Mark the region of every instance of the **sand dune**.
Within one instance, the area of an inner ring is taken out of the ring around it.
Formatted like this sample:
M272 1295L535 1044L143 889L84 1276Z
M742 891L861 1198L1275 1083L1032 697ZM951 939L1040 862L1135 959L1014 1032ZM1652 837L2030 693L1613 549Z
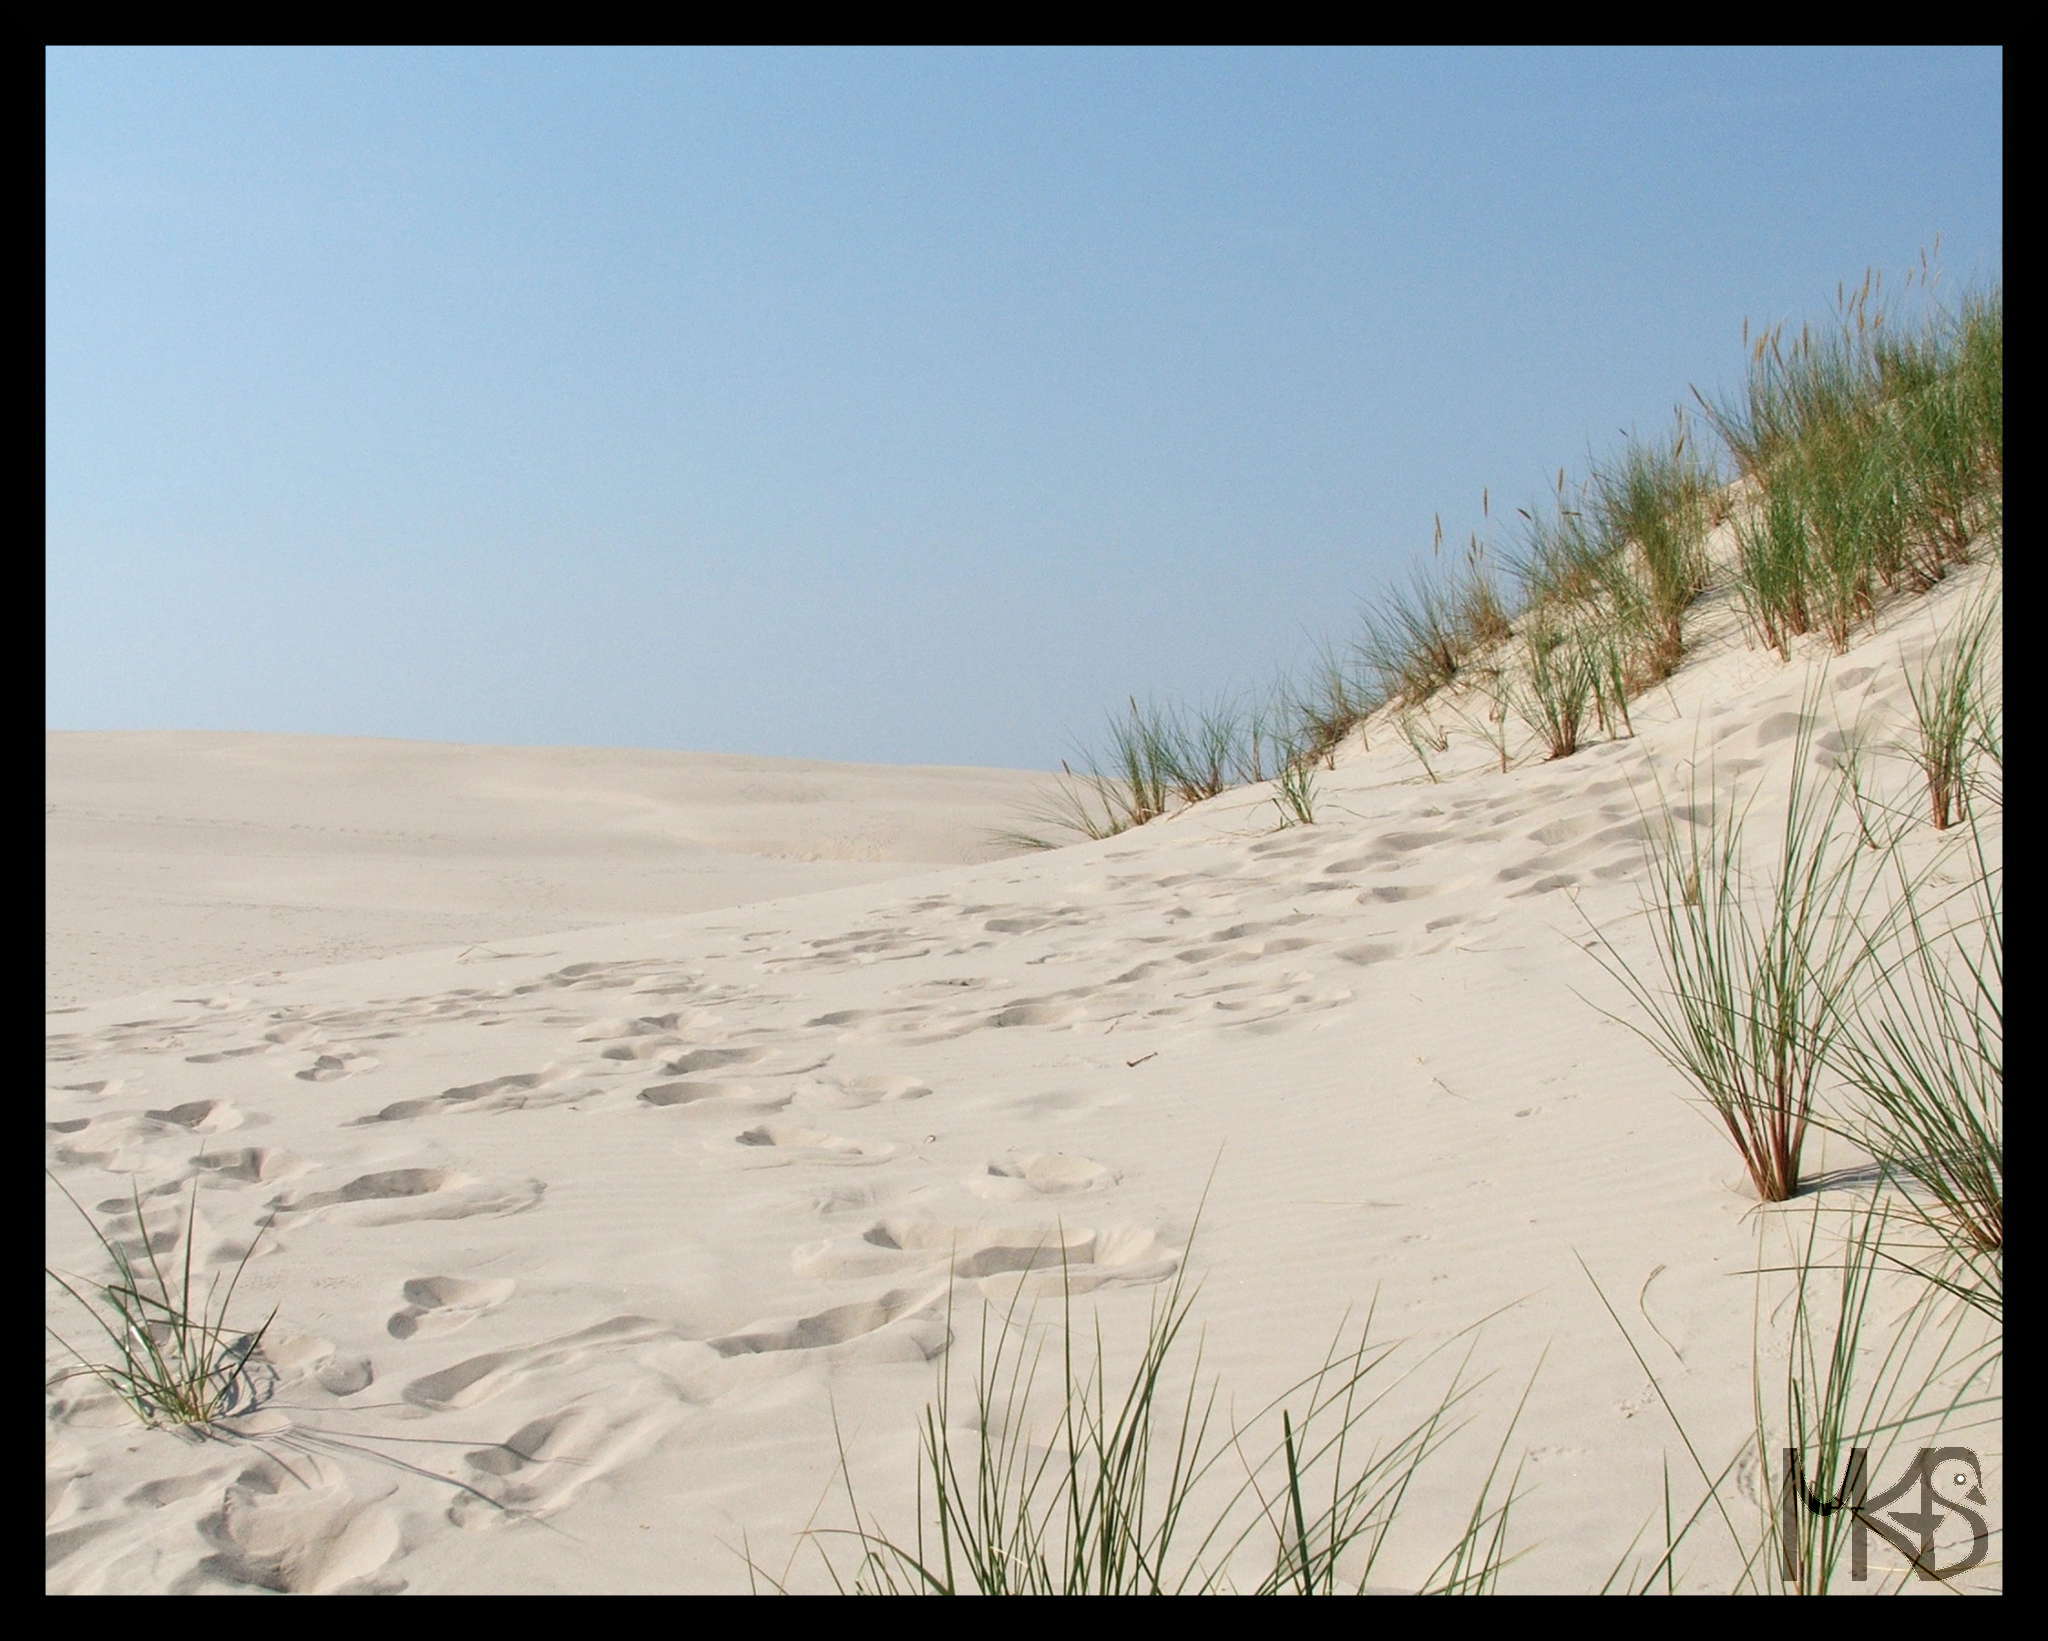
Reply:
M1003 854L988 835L1010 824L1044 777L996 769L896 768L723 755L580 748L514 748L338 737L166 732L47 735L47 990L54 1005L115 995L171 979L195 985L271 968L285 972L363 958L780 898Z
M1428 781L1399 735L1370 726L1323 779L1318 825L1280 829L1267 789L1249 788L1129 834L1044 855L973 863L972 835L1023 780L1000 771L842 772L738 760L223 737L52 737L53 986L85 996L109 980L140 992L50 1018L51 1168L118 1236L133 1239L131 1183L169 1212L197 1180L201 1259L232 1264L271 1211L236 1308L280 1317L262 1355L262 1402L208 1443L143 1432L107 1393L75 1382L49 1412L49 1588L94 1591L716 1592L747 1588L744 1550L798 1590L830 1587L800 1533L845 1522L831 1491L840 1440L872 1512L909 1531L917 1421L947 1350L971 1373L979 1305L1026 1288L1055 1309L1062 1271L1125 1363L1172 1276L1198 1278L1204 1361L1242 1417L1313 1367L1350 1317L1421 1354L1487 1319L1473 1358L1476 1423L1409 1494L1375 1584L1415 1588L1458 1533L1522 1388L1535 1376L1510 1452L1526 1455L1507 1589L1597 1590L1687 1463L1653 1389L1584 1272L1615 1300L1704 1451L1734 1454L1751 1421L1752 1290L1759 1246L1801 1231L1811 1199L1757 1214L1732 1152L1646 1043L1600 1011L1626 1002L1586 951L1589 923L1654 969L1640 914L1644 810L1683 801L1687 771L1758 793L1763 837L1799 746L1825 764L1858 707L1893 725L1907 709L1902 667L1967 597L1975 572L1902 609L1828 669L1821 722L1801 724L1810 671L1731 642L1726 609L1699 611L1695 658L1636 707L1636 735L1502 773L1462 734ZM823 893L704 910L721 864ZM1389 1430L1435 1405L1459 1342L1375 1414ZM52 1263L95 1271L102 1256L53 1190ZM323 930L342 966L287 969L302 929ZM104 945L138 905L154 933L129 963ZM1972 1430L1995 1502L2004 1476L1996 1427ZM1725 1589L1734 1564L1708 1546L1686 1574ZM309 768L349 806L307 805ZM1812 1164L1862 1160L1817 1135Z

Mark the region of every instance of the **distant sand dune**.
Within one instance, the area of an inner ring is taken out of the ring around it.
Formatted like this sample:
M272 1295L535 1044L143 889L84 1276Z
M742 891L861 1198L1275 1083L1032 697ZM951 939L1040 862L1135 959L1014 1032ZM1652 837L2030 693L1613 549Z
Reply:
M516 748L337 737L166 732L47 735L47 997L56 1006L174 981L192 984L784 897L1000 855L988 835L1014 823L1048 778L1011 770L888 767L710 754L576 748Z

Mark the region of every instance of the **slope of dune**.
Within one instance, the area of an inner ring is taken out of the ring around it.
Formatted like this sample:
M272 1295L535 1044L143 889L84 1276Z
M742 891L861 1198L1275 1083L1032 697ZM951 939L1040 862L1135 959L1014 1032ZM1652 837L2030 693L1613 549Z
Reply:
M1418 1588L1460 1532L1526 1387L1507 1453L1521 1462L1504 1589L1598 1590L1661 1510L1666 1460L1681 1507L1698 1492L1657 1390L1604 1306L1611 1299L1703 1455L1736 1455L1751 1427L1754 1352L1782 1350L1782 1312L1755 1313L1756 1267L1870 1186L1852 1146L1814 1135L1807 1196L1760 1210L1725 1139L1626 1019L1627 999L1586 950L1597 927L1644 973L1657 963L1641 913L1645 819L1713 794L1755 794L1754 836L1768 840L1796 757L1828 775L1857 719L1876 728L1875 779L1910 807L1913 771L1889 746L1907 720L1906 672L1989 572L1973 571L1890 613L1843 657L1780 660L1735 642L1726 609L1698 611L1692 658L1635 707L1635 735L1501 773L1481 741L1457 733L1429 779L1398 734L1371 724L1320 778L1316 825L1282 828L1268 788L1247 788L1125 835L1052 853L917 871L1011 791L1009 775L926 772L934 832L902 826L863 855L829 807L732 787L753 808L701 842L714 850L778 825L782 850L889 867L891 880L702 911L629 886L542 931L530 921L449 930L440 950L376 956L425 933L419 921L343 923L340 966L188 981L161 947L162 985L51 1015L51 1168L112 1236L139 1247L131 1187L168 1228L196 1187L198 1259L226 1269L254 1243L234 1308L248 1322L277 1307L251 1406L203 1442L145 1430L103 1388L69 1380L48 1403L48 1587L100 1591L713 1592L748 1588L747 1556L794 1590L831 1587L804 1529L845 1525L841 1451L871 1515L911 1532L917 1420L945 1366L971 1377L982 1305L1023 1294L1054 1322L1063 1282L1122 1372L1174 1276L1187 1274L1221 1419L1246 1420L1365 1318L1415 1366L1362 1429L1393 1433L1428 1415L1469 1348L1470 1419L1409 1490L1373 1584ZM615 840L630 878L704 815L612 774L614 754L482 752L459 777L418 748L349 743L356 854L432 850L460 916L480 916L465 863L495 849L488 871L545 873L538 813ZM103 817L168 815L146 770L123 796L105 736L66 775ZM51 1190L51 1263L90 1274L105 1263L85 1225ZM193 799L180 814L215 838L250 818L268 849L298 822L288 802L253 818ZM1730 1588L1735 1552L1703 1531L1681 1574L1694 1588ZM305 748L214 737L213 755L291 768ZM2004 1485L1997 1424L1968 1428L1994 1510ZM282 857L249 899L310 880L304 859ZM497 802L529 817L518 843L473 816ZM1748 1511L1766 1480L1738 1463L1726 1497ZM1923 827L1906 858L1938 871L1945 842ZM51 1322L81 1341L88 1324L53 1290Z

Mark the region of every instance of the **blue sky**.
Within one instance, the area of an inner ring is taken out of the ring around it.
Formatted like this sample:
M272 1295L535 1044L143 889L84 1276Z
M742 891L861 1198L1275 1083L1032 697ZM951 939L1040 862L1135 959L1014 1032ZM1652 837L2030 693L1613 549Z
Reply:
M640 746L893 762L1052 767L1128 695L1199 702L1260 687L1355 634L1359 601L1428 557L1436 514L1453 540L1535 498L1633 429L1662 431L1680 400L1739 380L1742 324L1817 318L1872 265L1903 275L1939 232L1949 286L2002 277L2002 58L1996 50L797 50L60 48L47 54L47 723L54 729L249 729L524 744Z

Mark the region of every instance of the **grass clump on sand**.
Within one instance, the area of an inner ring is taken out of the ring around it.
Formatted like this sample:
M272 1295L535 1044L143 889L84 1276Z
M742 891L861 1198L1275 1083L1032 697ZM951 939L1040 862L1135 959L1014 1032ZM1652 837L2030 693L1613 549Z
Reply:
M1988 676L1989 650L2000 610L1997 588L1964 613L1954 630L1938 639L1916 673L1908 673L1907 686L1915 715L1916 742L1912 753L1926 780L1932 825L1944 831L1967 813L1975 763L1997 740L1994 681Z
M1815 619L1808 603L1813 573L1804 513L1792 498L1781 490L1766 497L1760 506L1739 515L1735 525L1738 569L1737 585L1755 642L1778 650L1782 660L1791 660L1791 640L1812 631Z
M918 1523L906 1542L863 1514L840 1453L852 1527L810 1535L851 1540L855 1560L845 1568L819 1548L841 1593L1048 1594L1334 1593L1366 1590L1396 1515L1427 1462L1462 1425L1461 1405L1476 1387L1458 1370L1432 1410L1389 1440L1370 1440L1365 1421L1422 1363L1382 1385L1375 1378L1395 1347L1370 1343L1371 1316L1353 1349L1339 1349L1242 1428L1214 1432L1216 1387L1199 1388L1200 1350L1184 1388L1170 1365L1192 1307L1183 1268L1163 1303L1155 1304L1143 1352L1127 1383L1111 1385L1099 1322L1090 1349L1082 1341L1064 1285L1057 1368L1060 1399L1041 1423L1033 1400L1047 1348L1013 1298L991 1330L991 1307L984 1309L971 1413L957 1419L948 1364L922 1433ZM1425 1583L1436 1594L1491 1591L1505 1560L1505 1534L1519 1470L1494 1502L1511 1423L1458 1541L1439 1559ZM1255 1438L1252 1427L1277 1412L1279 1428ZM1218 1468L1228 1457L1244 1474L1236 1484Z
M1475 654L1510 637L1510 614L1476 535L1469 543L1462 570L1448 571L1437 565L1414 572L1407 587L1389 587L1363 617L1363 631L1356 652L1375 682L1379 700L1399 698L1404 707L1414 708L1454 680ZM1440 559L1444 531L1439 518L1431 558Z
M1557 624L1532 618L1524 627L1525 663L1521 677L1509 686L1508 697L1517 712L1548 749L1548 760L1568 758L1578 752L1588 719L1602 692L1601 655L1587 627Z
M1191 778L1192 749L1180 749L1174 723L1156 708L1142 708L1132 696L1127 716L1109 719L1106 755L1088 758L1079 772L1063 759L1061 778L1044 801L1024 817L1028 827L1051 829L998 832L994 841L1007 846L1041 850L1058 847L1060 831L1099 841L1165 815L1175 786Z
M997 833L992 840L1004 846L1040 850L1057 847L1059 832L1098 841L1160 818L1181 806L1202 802L1235 787L1267 779L1266 759L1275 746L1268 713L1227 702L1190 712L1129 699L1127 714L1109 719L1105 753L1085 759L1082 770L1063 760L1060 780L1043 802L1025 815L1026 827Z
M122 1246L108 1236L53 1174L51 1180L86 1220L116 1270L112 1282L91 1282L46 1269L46 1274L85 1309L106 1336L111 1355L95 1362L51 1329L47 1330L79 1365L57 1374L52 1383L84 1375L97 1379L127 1404L146 1425L205 1425L236 1410L246 1393L246 1368L275 1317L275 1310L253 1334L231 1329L225 1315L258 1236L243 1253L215 1310L216 1275L202 1300L195 1292L193 1262L197 1197L196 1180L183 1236L182 1266L175 1286L157 1258L160 1236L150 1234L139 1191L132 1185L134 1218L148 1264L146 1278Z
M1275 783L1274 802L1280 813L1282 828L1315 824L1316 776L1314 761L1304 749L1287 755Z
M1433 721L1415 711L1403 711L1397 722L1403 739L1417 758L1430 784L1438 784L1439 778L1430 760L1430 753L1442 754L1448 750L1448 737Z
M1361 678L1326 642L1320 646L1306 686L1284 685L1281 692L1281 715L1289 727L1292 743L1311 758L1322 761L1326 768L1334 768L1336 751L1343 740L1384 704L1385 695Z
M1643 607L1644 640L1641 666L1644 682L1658 682L1675 670L1683 650L1682 615L1706 588L1710 572L1705 545L1716 478L1689 447L1689 433L1683 426L1668 446L1629 441L1620 457L1595 469L1593 487L1607 551L1606 563L1624 570L1633 582L1626 603ZM1609 593L1616 591L1612 572L1606 578Z
M1802 731L1796 744L1776 865L1755 895L1743 856L1749 801L1725 810L1694 780L1690 803L1679 816L1665 810L1649 851L1645 909L1660 964L1656 980L1639 975L1604 932L1594 926L1596 960L1626 988L1648 1025L1619 1016L1695 1087L1731 1139L1761 1200L1781 1202L1795 1192L1818 1077L1843 1021L1842 1009L1867 949L1855 916L1868 891L1854 844L1843 845L1834 823L1849 796L1839 784L1818 795L1807 785L1808 734Z
M1569 634L1597 656L1598 702L1604 719L1609 701L1636 695L1669 675L1679 662L1682 613L1704 578L1704 497L1694 498L1689 488L1671 491L1673 505L1684 505L1686 520L1668 527L1651 524L1655 497L1676 483L1675 475L1691 471L1681 450L1661 453L1631 447L1579 494L1569 493L1560 470L1554 502L1541 511L1518 509L1523 525L1521 550L1514 566L1527 604L1523 633ZM1645 550L1624 531L1639 529L1653 545Z
M1389 587L1365 614L1357 652L1385 697L1399 696L1409 706L1420 702L1455 678L1470 646L1460 611L1463 600L1457 586L1444 574L1417 570L1406 587Z

